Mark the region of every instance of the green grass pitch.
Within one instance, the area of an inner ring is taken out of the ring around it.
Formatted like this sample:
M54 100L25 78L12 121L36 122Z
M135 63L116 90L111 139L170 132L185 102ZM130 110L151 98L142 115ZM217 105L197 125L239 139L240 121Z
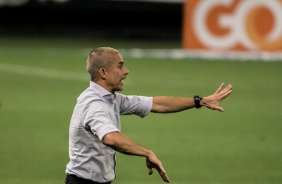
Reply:
M217 89L221 82L233 84L233 94L220 104L226 109L223 113L204 108L200 109L194 109L174 114L151 114L143 119L135 116L122 116L122 132L138 143L154 151L162 161L173 184L280 184L282 180L282 114L281 110L282 88L281 82L282 76L282 62L266 62L215 60L180 59L124 58L125 64L130 72L125 82L124 94L131 94L152 96L157 95L167 95L191 97L196 94L204 96L211 94ZM34 42L18 39L0 39L0 131L1 144L0 149L0 184L63 184L65 176L65 167L68 161L68 129L70 117L77 97L89 84L88 76L85 70L85 63L88 52L96 46L112 46L118 48L129 47L133 44L102 42L65 41L52 42L45 40ZM163 183L157 172L149 177L144 158L127 156L118 153L117 158L117 177L113 184L152 184Z

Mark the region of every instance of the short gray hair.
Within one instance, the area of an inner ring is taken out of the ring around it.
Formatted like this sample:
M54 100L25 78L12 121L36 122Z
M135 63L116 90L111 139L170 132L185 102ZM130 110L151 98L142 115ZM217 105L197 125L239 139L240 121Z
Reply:
M113 48L109 47L101 47L93 49L90 53L89 53L86 64L86 68L91 77L91 81L96 81L99 77L99 69L102 68L106 68L106 69L110 67L115 58L115 55L120 53L119 52L119 51Z

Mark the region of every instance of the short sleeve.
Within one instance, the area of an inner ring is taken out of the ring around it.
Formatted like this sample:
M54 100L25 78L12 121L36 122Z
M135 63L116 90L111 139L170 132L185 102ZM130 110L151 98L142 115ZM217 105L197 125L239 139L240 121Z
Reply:
M125 115L135 114L136 115L142 118L149 114L152 108L153 99L152 97L140 96L136 96L132 95L128 96L120 94L118 95L117 96L118 100L120 103L120 114Z
M85 115L85 125L83 126L90 128L94 135L96 135L101 141L103 138L105 134L112 132L120 132L120 130L115 126L114 125L110 115L110 113L108 109L108 105L105 103L101 101L95 101L97 102L93 103L88 107L89 109Z

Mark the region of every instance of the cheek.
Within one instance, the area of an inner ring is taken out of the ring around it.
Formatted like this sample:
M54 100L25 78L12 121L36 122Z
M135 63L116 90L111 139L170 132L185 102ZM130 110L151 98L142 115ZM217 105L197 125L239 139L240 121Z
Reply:
M122 75L123 75L121 71L115 71L117 72L113 72L115 73L113 74L116 79L120 79Z
M119 73L115 73L113 76L115 80L119 80L120 76Z
M119 72L113 72L111 76L111 80L113 81L117 81L116 82L120 80L120 76L121 76Z

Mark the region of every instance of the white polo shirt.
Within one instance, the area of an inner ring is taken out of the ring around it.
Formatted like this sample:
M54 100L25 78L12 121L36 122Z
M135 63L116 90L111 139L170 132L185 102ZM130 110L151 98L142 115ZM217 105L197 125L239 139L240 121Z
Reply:
M66 167L66 173L76 175L82 178L92 180L98 182L107 182L112 181L115 177L116 151L104 145L101 141L105 134L116 131L121 132L120 115L124 115L135 114L142 118L150 113L152 106L152 97L138 96L128 96L117 93L114 95L109 92L94 82L90 82L90 86L85 90L79 96L71 118L69 130L69 154L70 160Z

